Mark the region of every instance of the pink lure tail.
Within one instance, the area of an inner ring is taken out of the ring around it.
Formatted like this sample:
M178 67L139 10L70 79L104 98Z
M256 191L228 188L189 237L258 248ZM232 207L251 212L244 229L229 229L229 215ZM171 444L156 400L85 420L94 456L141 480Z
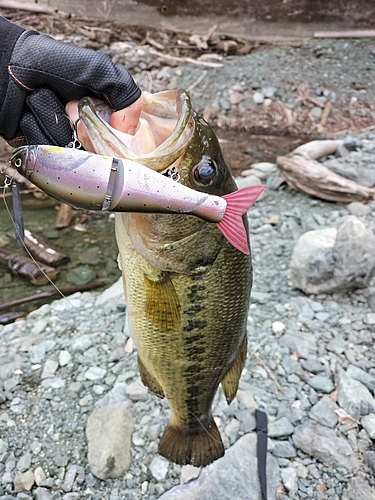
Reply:
M241 216L248 211L266 187L265 185L257 185L255 186L249 186L223 196L227 203L226 211L222 220L215 224L229 242L237 249L247 255L250 253L248 243L248 236Z

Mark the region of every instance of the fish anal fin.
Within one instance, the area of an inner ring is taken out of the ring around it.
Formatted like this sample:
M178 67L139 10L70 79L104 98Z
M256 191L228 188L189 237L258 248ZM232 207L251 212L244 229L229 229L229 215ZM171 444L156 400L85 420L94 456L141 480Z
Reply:
M192 465L196 467L206 466L224 455L224 448L220 434L215 422L212 417L209 424L198 432L193 434L186 431L185 429L169 424L165 430L159 444L158 453L169 460L177 464L184 465Z
M144 277L145 289L145 310L147 318L153 326L162 331L175 331L179 329L181 321L179 300L172 282L168 274L166 272L162 279L158 281L154 281L150 279L145 275Z
M142 383L151 391L157 396L161 398L164 398L164 393L162 388L154 376L151 375L145 366L141 359L139 355L138 356L138 365Z
M246 360L247 352L247 337L246 337L241 348L241 350L236 360L230 370L226 374L222 380L221 383L222 388L228 404L233 400L237 392L240 377Z

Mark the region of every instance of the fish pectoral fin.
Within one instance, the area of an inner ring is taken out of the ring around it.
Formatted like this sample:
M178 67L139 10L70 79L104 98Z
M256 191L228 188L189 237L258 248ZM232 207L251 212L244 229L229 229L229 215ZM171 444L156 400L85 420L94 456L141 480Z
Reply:
M222 388L228 404L233 400L237 392L240 377L246 360L247 352L247 337L245 337L241 350L236 360L230 370L226 374L222 380L221 383Z
M203 426L197 431L193 433L169 423L160 441L158 449L159 454L171 461L181 465L192 465L196 467L203 467L211 463L224 455L224 448L220 433L212 416L207 426Z
M144 274L145 294L145 310L147 319L153 326L162 331L175 331L179 329L181 321L179 300L176 291L168 273L164 273L161 279L157 281L153 281Z
M145 366L141 359L139 355L138 356L138 365L142 383L151 391L157 396L161 398L164 398L164 392L158 381L157 381L155 377L151 375Z

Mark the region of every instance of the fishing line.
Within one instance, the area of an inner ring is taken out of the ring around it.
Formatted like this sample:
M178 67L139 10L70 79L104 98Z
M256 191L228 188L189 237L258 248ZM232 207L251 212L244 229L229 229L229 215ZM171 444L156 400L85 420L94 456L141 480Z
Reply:
M30 252L23 241L20 234L18 233L18 236L22 242L23 247L29 256L41 272L60 295L63 298L67 300L72 307L77 308L62 292L54 283L49 277L43 270L35 259ZM15 222L10 210L6 201L5 194L6 189L10 186L13 178L8 175L10 174L5 174L6 176L4 185L0 187L3 189L3 199L6 210L12 222L16 232L18 232L18 229L15 224Z

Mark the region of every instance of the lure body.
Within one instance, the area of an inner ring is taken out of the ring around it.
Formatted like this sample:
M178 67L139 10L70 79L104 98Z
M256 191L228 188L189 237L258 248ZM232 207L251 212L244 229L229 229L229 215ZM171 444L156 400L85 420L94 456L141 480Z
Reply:
M20 147L14 151L10 163L20 173L45 192L53 197L78 209L144 213L177 213L197 216L208 222L217 223L220 230L220 223L226 225L225 213L229 217L232 207L236 221L243 227L241 215L247 211L265 187L255 186L238 191L222 197L194 190L130 159L120 159L96 154L76 149L51 146L32 145ZM246 253L247 248L239 248Z

